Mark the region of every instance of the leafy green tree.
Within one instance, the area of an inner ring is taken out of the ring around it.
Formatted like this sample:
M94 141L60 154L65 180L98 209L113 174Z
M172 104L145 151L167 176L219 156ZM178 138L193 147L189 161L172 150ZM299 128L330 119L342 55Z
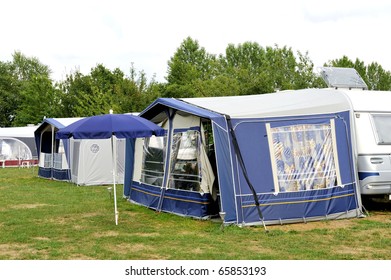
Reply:
M152 101L149 95L154 97L159 96L159 86L153 81L149 84L143 71L137 73L132 64L130 71L130 75L128 78L118 67L112 71L108 69L99 63L96 67L92 68L89 75L84 75L78 71L67 76L66 80L59 85L62 91L62 110L67 117L75 117L96 115L108 113L110 109L117 113L139 112L148 105Z
M105 77L104 78L103 69L96 70L93 75L84 75L78 71L67 76L66 80L60 85L61 90L63 91L62 104L64 115L70 117L81 117L108 113L110 109L114 110L117 108L112 108L110 92L106 94L104 90L110 85L105 83L110 79Z
M216 73L215 69L216 63L216 59L214 55L207 53L205 49L199 45L198 41L192 39L188 36L182 43L168 63L168 74L166 78L168 82L164 95L168 97L193 97L201 95L195 86L203 81L212 79Z
M52 112L57 112L56 102L54 96L54 87L49 77L51 72L48 66L44 65L36 57L28 57L19 52L14 52L12 62L4 63L1 64L1 85L2 121L4 125L11 126L23 126L27 124L40 122L45 115Z
M20 83L15 74L14 67L11 62L0 62L0 127L7 127L11 126L14 118L16 114L16 110L19 105L19 99Z
M311 87L317 84L316 76L313 72L313 64L306 53L305 55L299 52L297 58L291 49L286 47L281 48L277 46L263 48L258 43L252 42L246 42L237 46L231 44L227 47L225 57L220 55L220 61L223 68L223 72L227 73L230 77L239 81L241 90L236 94L256 94L273 92L277 90L296 89Z
M390 71L387 71L383 69L381 65L375 62L374 62L367 66L366 77L366 81L369 89L388 91L391 91L391 75Z
M32 80L35 76L43 76L49 78L51 73L51 71L48 66L41 63L38 58L34 57L28 57L16 50L13 55L13 64L15 68L15 72L17 76L20 81L28 81Z
M18 108L16 114L14 122L14 126L24 126L28 124L37 124L41 122L44 117L61 117L61 111L59 111L60 105L60 92L53 86L52 81L47 75L38 75L36 76L31 76L28 81L26 81L20 92L21 102L23 105Z

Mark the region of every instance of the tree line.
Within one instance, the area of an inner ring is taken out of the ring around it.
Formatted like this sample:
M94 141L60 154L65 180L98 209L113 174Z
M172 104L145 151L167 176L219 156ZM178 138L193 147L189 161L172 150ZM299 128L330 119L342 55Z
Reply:
M314 69L314 65L307 53L294 52L288 47L271 46L263 47L254 41L236 45L228 44L224 54L217 55L208 53L197 41L189 37L182 42L168 62L166 82L158 82L153 78L149 81L144 72L136 70L132 63L128 74L118 68L111 70L100 64L92 68L89 74L83 74L78 70L68 74L63 81L55 82L50 78L51 72L49 66L42 64L36 57L28 57L17 51L12 54L12 61L0 62L0 127L21 126L40 123L44 117L79 117L104 114L113 109L115 113L140 112L158 97L194 97L244 95L271 93L279 90L313 88L321 88L326 86ZM354 60L344 57L326 62L323 66L346 67L355 68L371 90L391 90L391 73L376 62L367 65L359 59Z

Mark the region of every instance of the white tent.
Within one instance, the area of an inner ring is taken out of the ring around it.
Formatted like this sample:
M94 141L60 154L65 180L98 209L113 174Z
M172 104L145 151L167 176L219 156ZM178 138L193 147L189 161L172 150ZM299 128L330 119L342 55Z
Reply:
M113 168L111 142L111 139L76 139L70 138L70 157L71 179L72 182L78 185L98 185L113 184ZM116 183L123 184L124 180L125 158L124 152L125 148L125 139L119 139L114 136L115 140L117 153L116 165L117 163L116 174Z
M9 166L15 166L28 165L35 164L37 155L36 149L34 143L34 132L37 126L30 125L25 127L14 127L0 128L0 163L2 167Z
M92 140L84 139L80 140L70 139L56 139L55 135L58 130L67 126L81 119L82 118L46 118L36 130L35 134L37 149L39 152L39 167L38 174L40 177L59 180L64 180L72 182L78 185L101 185L112 184L113 180L111 156L111 142L106 140ZM125 140L118 139L116 140L118 152L117 161L117 172L116 177L118 183L122 184L124 179L124 165L125 160L123 152L125 148Z

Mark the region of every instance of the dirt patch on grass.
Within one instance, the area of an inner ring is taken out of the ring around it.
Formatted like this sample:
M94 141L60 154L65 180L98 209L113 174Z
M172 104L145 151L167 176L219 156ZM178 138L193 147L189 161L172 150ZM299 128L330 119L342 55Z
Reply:
M115 231L105 231L107 232L103 232L95 233L94 232L93 237L97 238L108 237L114 237L119 236L119 233Z
M153 232L149 233L135 233L134 235L141 237L156 237L160 236L160 233L156 232Z
M0 259L9 259L14 260L25 259L30 255L40 255L40 259L47 259L47 252L43 250L38 250L31 248L27 245L21 244L0 244Z
M35 237L32 239L36 240L41 241L50 241L50 238L46 237Z
M9 208L16 209L33 209L41 207L49 206L48 204L44 204L37 203L33 204L21 204L13 205Z
M125 243L120 243L122 244L117 244L109 245L107 249L108 249L114 253L122 256L121 259L165 259L167 258L156 253L156 249L151 245L142 244L138 243L139 244L131 243L133 244Z
M88 218L95 217L101 215L98 213L93 212L89 213L84 213L80 216L83 218Z
M370 213L365 219L372 221L385 222L391 223L391 212L372 212L374 213Z
M59 225L65 225L69 224L74 221L74 218L70 217L64 216L63 217L59 217L50 219L48 219L48 222Z
M383 259L385 258L380 258L377 256L386 256L390 253L386 250L388 249L380 250L376 250L376 252L374 252L373 248L364 246L339 246L335 248L334 249L336 254L338 254L344 256L348 256L353 259L363 259L372 260L379 259Z
M81 254L72 254L74 255L70 255L68 259L71 260L95 260L94 258Z
M357 224L357 221L364 220L381 222L386 223L391 223L391 212L374 212L362 218L356 218L333 220L329 220L317 221L305 223L299 223L278 225L274 225L268 226L269 229L273 229L287 231L293 230L298 231L308 231L316 229L340 229L349 228Z
M341 220L319 221L310 222L306 223L298 223L290 224L276 225L268 226L269 229L281 230L286 231L308 231L316 229L335 229L348 228L354 224L355 222L351 219L345 219Z

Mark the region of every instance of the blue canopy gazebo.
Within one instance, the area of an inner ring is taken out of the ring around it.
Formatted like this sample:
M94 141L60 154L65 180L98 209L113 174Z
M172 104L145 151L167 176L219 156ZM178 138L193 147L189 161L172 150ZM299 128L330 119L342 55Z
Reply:
M148 120L141 117L129 114L106 114L95 116L87 117L73 123L66 127L60 129L56 134L56 139L66 139L70 138L79 139L107 139L111 137L113 161L113 183L115 215L115 221L118 225L118 217L116 193L116 183L115 179L116 169L116 146L113 137L130 139L157 136L161 136L165 134L165 130L159 126Z

